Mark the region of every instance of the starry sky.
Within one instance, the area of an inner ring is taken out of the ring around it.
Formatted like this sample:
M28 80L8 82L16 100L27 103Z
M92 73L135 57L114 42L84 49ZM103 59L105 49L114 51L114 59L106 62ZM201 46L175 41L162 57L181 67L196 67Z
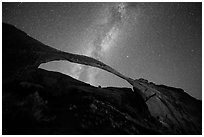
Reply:
M27 3L23 2L13 3L4 3L2 5L2 18L3 22L9 23L14 25L36 39L52 47L65 51L89 56L97 59L109 65L123 74L134 79L143 78L155 83L181 88L194 97L201 99L202 91L202 3L147 3L59 3L55 2L47 3ZM100 85L103 86L131 87L127 82L112 74L99 69L63 61L54 61L39 66L48 70L57 71L71 76L82 81L89 83L96 86Z

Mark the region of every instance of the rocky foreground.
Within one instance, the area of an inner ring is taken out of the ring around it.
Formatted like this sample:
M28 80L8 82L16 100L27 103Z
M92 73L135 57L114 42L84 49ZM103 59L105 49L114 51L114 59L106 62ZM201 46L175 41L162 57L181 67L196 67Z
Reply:
M202 134L202 102L192 97L181 89L159 85L153 83L143 79L139 79L135 80L136 84L131 81L134 89L122 87L95 87L58 72L46 71L37 67L42 63L54 60L62 60L64 56L59 57L58 50L49 47L28 36L23 32L10 25L3 24L3 61L2 111L2 133L5 134L90 134L165 134ZM66 59L70 61L83 64L83 59ZM109 68L109 73L113 69ZM88 63L84 64L89 66L89 60Z

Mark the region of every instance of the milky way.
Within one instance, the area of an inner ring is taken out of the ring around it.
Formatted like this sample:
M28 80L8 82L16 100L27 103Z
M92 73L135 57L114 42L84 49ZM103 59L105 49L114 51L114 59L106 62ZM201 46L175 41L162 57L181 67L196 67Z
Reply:
M24 31L34 38L52 47L68 52L86 55L97 59L103 62L117 70L123 74L134 79L143 78L155 83L181 88L194 97L201 99L202 91L202 3L26 3L2 3L2 17L3 21L14 25L18 28ZM105 71L85 66L62 61L58 61L41 65L40 67L46 69L60 72L66 74L93 85L109 86L130 87L125 81Z
M85 38L89 39L88 40L88 42L86 46L84 42L82 46L84 46L87 48L81 53L84 55L92 57L101 61L103 61L108 53L110 55L109 51L114 45L114 41L116 41L121 29L122 28L127 15L126 14L126 7L125 3L114 3L116 4L107 5L101 9L99 17L88 29L89 30L88 35L92 35ZM76 78L87 82L94 85L96 80L95 79L95 78L98 73L98 69L81 65L76 64L72 69L71 71L71 75Z

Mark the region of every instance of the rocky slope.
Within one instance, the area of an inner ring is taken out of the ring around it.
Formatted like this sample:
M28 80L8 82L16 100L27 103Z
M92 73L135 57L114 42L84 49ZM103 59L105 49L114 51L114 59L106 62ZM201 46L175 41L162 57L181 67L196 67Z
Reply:
M102 62L96 60L88 57L64 52L54 49L32 38L25 33L8 24L3 24L3 65L2 110L2 130L3 134L202 134L202 102L190 96L181 89L154 84L143 79L134 80L126 77ZM110 72L126 80L133 86L133 90L129 88L103 87L95 87L77 80L69 76L60 73L43 70L37 67L42 63L54 60L67 60L73 62L100 68Z

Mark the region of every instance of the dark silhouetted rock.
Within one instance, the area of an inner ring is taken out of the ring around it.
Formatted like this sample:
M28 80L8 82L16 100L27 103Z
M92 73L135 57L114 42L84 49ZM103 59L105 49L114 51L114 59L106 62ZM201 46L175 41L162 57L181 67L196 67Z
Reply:
M30 71L37 68L40 64L56 60L66 60L75 63L77 63L99 68L114 74L126 80L131 84L133 80L125 76L109 66L93 58L87 56L75 54L70 53L61 51L48 46L36 40L29 36L24 32L11 25L4 23L2 25L3 34L2 32L3 38L3 72L4 70L3 78L5 83L9 79L11 79L11 77L17 79L25 79L28 77L20 77L21 75L25 75L25 76L29 75Z

